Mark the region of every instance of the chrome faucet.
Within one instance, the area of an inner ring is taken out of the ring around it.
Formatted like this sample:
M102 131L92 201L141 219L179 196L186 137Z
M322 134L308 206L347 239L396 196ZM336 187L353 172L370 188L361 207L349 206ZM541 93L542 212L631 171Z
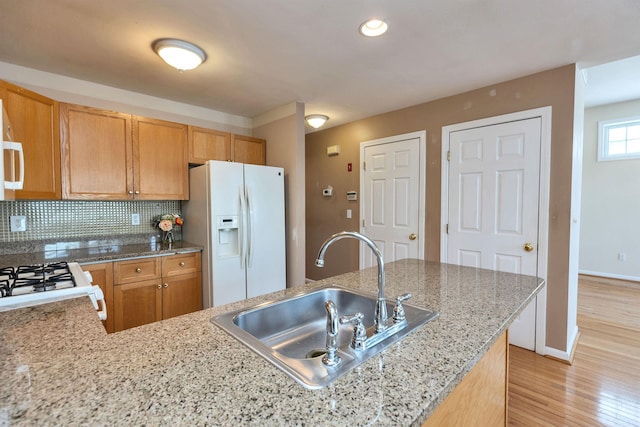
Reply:
M324 258L327 248L336 241L345 238L353 238L364 242L373 252L377 259L378 275L378 290L377 301L375 311L375 332L379 333L383 331L387 328L388 317L385 296L385 281L384 264L381 253L372 240L360 233L354 232L343 231L330 236L322 245L315 262L316 267L324 267Z
M330 300L325 302L325 308L327 312L326 339L326 354L323 356L322 361L326 366L338 366L341 362L341 358L337 355L338 347L339 321L337 308L333 301Z

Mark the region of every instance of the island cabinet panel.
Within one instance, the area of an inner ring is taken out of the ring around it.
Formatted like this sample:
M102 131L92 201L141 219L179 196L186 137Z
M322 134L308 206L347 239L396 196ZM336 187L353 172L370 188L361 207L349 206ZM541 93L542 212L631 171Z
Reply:
M231 144L231 134L225 132L192 126L189 126L189 164L203 164L209 160L232 161Z
M188 313L202 309L202 293L201 254L197 252L156 257L134 259L114 262L113 308L114 316L114 332Z
M135 199L148 200L188 200L189 189L188 184L188 133L187 126L182 124L134 116L132 125L133 129L134 157L134 181L138 183L135 195Z
M67 199L116 200L179 200L188 199L188 176L187 129L186 125L76 105L61 103L60 108L62 171L62 197Z
M62 169L63 199L79 199L122 200L131 198L134 191L133 160L133 151L130 115L75 105L60 103Z
M506 426L507 421L508 383L508 345L507 332L505 332L472 369L427 420L421 427L450 426Z
M107 319L102 322L107 332L110 333L114 332L114 328L113 279L113 265L110 261L105 263L89 264L81 266L83 270L91 273L92 277L92 284L100 287L104 295L107 314Z
M233 155L232 159L234 162L264 165L266 164L266 141L263 139L252 137L233 134L232 139L232 151Z
M62 195L61 184L61 166L59 133L59 106L58 102L18 86L0 80L0 97L3 101L3 107L6 114L4 121L4 136L8 132L12 140L22 143L25 165L23 190L15 190L14 198L19 200L42 199L50 200L60 199Z

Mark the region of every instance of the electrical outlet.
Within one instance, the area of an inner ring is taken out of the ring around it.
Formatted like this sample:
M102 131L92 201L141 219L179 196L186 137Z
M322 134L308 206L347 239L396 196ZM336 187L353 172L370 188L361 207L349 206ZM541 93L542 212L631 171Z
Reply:
M26 216L10 216L10 228L11 232L22 232L26 231Z
M140 214L138 213L132 213L131 216L131 225L140 225Z

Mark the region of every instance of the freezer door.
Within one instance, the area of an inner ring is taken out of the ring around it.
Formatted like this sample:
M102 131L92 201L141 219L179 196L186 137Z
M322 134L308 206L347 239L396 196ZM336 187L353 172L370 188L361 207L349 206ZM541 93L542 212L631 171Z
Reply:
M213 267L213 305L218 306L247 298L245 269L242 257L243 250L244 230L242 226L244 214L241 210L242 200L244 196L243 165L239 163L211 161L206 163L209 169L210 204L213 254L210 261Z
M282 168L253 165L244 165L245 189L247 208L247 227L246 231L247 239L247 298L253 297L284 289L286 285L285 215L284 192L284 172Z

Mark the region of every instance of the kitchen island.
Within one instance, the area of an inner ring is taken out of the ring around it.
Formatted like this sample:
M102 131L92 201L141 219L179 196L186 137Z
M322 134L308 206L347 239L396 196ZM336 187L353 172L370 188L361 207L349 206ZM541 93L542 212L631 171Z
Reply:
M106 334L88 299L79 299L0 313L0 362L4 368L0 385L0 425L62 425L66 424L95 425L322 425L341 426L370 425L393 426L421 425L503 335L510 324L545 284L539 278L416 260L401 260L386 265L386 298L409 292L414 295L409 303L438 311L440 316L321 390L307 390L209 321L214 315L297 293L301 290L332 284L376 294L377 270L372 268L346 274L249 300L197 312L113 334Z

